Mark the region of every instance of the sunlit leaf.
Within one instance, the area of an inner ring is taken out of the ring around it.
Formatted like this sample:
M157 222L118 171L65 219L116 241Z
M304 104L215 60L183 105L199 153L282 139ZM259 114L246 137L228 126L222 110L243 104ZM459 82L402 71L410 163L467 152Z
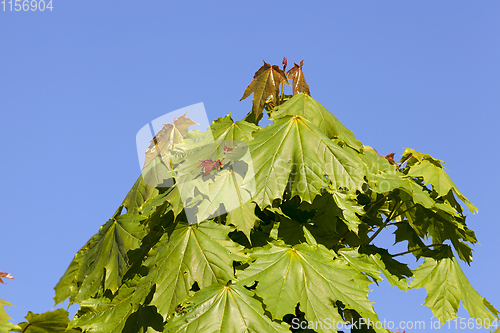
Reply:
M238 285L232 285L214 284L197 292L189 301L184 313L173 317L167 324L164 332L175 333L179 332L188 333L196 333L200 332L213 333L217 332L221 333L232 332L260 333L289 332L289 326L285 324L279 324L270 320L264 313L263 304L253 297L253 293Z
M10 318L6 312L5 307L6 306L12 306L12 304L2 299L0 299L0 333L7 333L11 331L21 331L21 328L17 325L14 324L9 321Z
M80 302L94 295L103 287L114 292L120 287L122 278L130 266L127 256L127 252L140 247L142 238L147 234L146 226L141 223L146 218L141 215L126 214L118 216L110 220L102 226L100 232L93 237L79 252L75 257L75 261L69 267L66 274L61 278L60 283L56 288L56 295L59 288L64 288L60 295L56 298L56 302L63 300L63 296L71 295L70 301L75 302ZM71 288L71 284L77 284L79 288Z
M329 251L325 247L320 245L300 244L293 247L278 243L274 243L251 253L251 257L257 260L238 275L244 284L251 285L254 281L258 281L255 292L264 302L268 311L276 318L281 318L288 313L295 313L295 306L300 302L300 308L305 314L306 319L312 321L323 321L328 318L343 322L335 305L336 301L340 301L347 307L358 311L363 317L374 321L378 320L371 303L367 297L370 281L366 275L351 267L348 262ZM328 332L318 328L317 332Z
M298 93L286 102L274 108L270 113L270 119L276 121L287 116L300 116L307 119L316 126L327 136L331 139L337 139L354 149L359 150L361 146L361 142L356 139L353 132L348 129L329 111L322 105L310 96L302 93Z
M321 192L321 188L328 187L331 183L335 187L341 187L353 190L360 188L364 182L365 166L355 151L349 148L343 148L331 140L317 127L308 120L299 116L292 117L288 116L277 120L274 124L254 133L254 139L248 144L255 174L255 179L250 179L256 187L253 200L262 208L272 204L272 200L281 198L287 186L291 189L291 196L299 195L305 201L310 202Z
M427 160L423 160L423 161L411 167L408 175L414 177L422 177L426 183L432 185L433 189L441 196L446 196L449 192L451 190L465 203L472 213L476 213L477 208L471 204L469 200L461 193L443 168L437 166L433 163Z
M138 290L143 294L147 294L153 285L156 285L156 291L150 304L157 307L159 312L164 318L173 313L178 304L183 301L192 294L191 289L196 280L199 288L205 288L214 283L225 283L234 278L232 262L239 259L244 259L241 246L235 243L228 237L228 233L235 229L208 221L190 226L184 223L179 224L170 237L166 233L153 248L144 264L149 270L148 275L139 282Z
M58 309L53 311L49 311L41 314L36 314L29 311L26 318L29 322L24 322L19 324L20 328L19 332L28 333L61 333L65 332L70 333L75 333L79 332L79 330L68 328L70 321L68 317L68 312L63 309Z
M426 258L423 264L418 267L414 272L415 278L411 283L411 287L416 289L425 287L427 291L427 295L424 305L429 307L442 324L456 317L461 300L464 308L469 312L470 316L479 320L487 326L495 320L499 318L499 312L483 297L471 286L453 255L449 253L449 256L438 260L431 258Z

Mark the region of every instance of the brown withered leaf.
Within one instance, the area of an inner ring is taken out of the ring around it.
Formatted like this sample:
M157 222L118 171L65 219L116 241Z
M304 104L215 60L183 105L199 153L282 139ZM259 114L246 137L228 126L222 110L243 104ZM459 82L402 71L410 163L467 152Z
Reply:
M12 275L8 273L3 273L5 272L0 271L0 283L4 283L2 279L3 278L14 279Z
M252 111L255 115L255 120L259 119L259 115L263 112L265 102L271 95L273 103L277 104L279 92L279 83L289 84L285 72L276 65L272 66L264 61L264 65L255 73L253 80L246 89L243 96L240 101L247 98L250 94L254 93Z
M151 141L150 145L146 151L146 156L144 164L143 169L152 161L159 155L164 152L173 149L174 145L180 142L187 134L189 130L187 129L191 126L198 124L191 119L186 117L187 112L183 115L175 118L173 124L164 124L164 126L156 135Z
M396 165L396 161L395 163L394 158L395 153L393 153L395 152L391 153L383 157L386 158L389 162L390 164L395 165Z
M309 85L306 82L302 69L303 63L303 59L298 66L298 64L294 63L294 67L293 67L287 72L289 80L293 80L292 83L293 95L296 95L298 93L304 93L308 95L310 95Z

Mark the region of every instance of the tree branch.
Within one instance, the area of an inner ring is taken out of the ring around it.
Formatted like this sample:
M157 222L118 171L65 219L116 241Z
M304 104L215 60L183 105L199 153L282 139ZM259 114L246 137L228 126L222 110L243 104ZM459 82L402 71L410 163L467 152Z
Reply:
M397 170L406 162L412 157L412 154L410 154L404 161L400 163L400 165L396 167L396 171Z
M394 206L394 207L390 214L387 217L383 224L369 239L366 243L367 245L387 226L389 222L392 218L392 216L397 209L399 208L402 203L402 201L398 203Z
M433 244L419 248L415 249L400 253L391 256L394 257L395 257L407 254L420 250L427 248L437 246L441 246L446 244L436 243L438 244Z
M394 189L392 190L388 193L385 195L380 199L371 205L365 213L365 214L369 214L368 213L373 207L374 206L381 201L386 198L397 189Z

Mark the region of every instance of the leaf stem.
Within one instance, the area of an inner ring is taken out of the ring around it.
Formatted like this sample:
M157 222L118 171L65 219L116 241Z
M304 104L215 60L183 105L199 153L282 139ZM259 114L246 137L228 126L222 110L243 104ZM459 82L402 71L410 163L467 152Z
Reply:
M440 246L442 246L446 244L437 243L435 244L433 244L419 248L415 249L400 253L392 255L392 257L395 257L407 254L420 250L431 247Z
M414 205L403 211L393 217L394 220L397 216L398 217L407 212L417 206L416 205L415 203Z
M367 213L377 204L381 201L388 197L389 195L393 193L396 189L394 189L392 190L385 195L380 199L371 205L365 213L365 214L369 214Z
M404 161L399 164L400 165L396 167L396 171L397 170L412 157L412 154L410 154Z
M402 203L403 202L400 202L396 204L391 212L387 217L382 226L380 226L377 230L369 239L366 243L367 244L369 244L389 223L390 222L395 211L399 208Z
M281 98L277 99L279 100L279 104L282 104L284 99L284 83L282 83L281 86Z

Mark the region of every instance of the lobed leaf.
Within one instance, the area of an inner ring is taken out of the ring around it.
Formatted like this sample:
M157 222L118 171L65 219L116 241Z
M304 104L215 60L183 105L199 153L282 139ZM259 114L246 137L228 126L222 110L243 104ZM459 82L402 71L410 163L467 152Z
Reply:
M243 96L240 101L246 98L251 94L254 93L252 110L257 120L264 108L264 105L269 96L276 105L279 91L279 84L281 83L289 85L286 75L277 65L270 65L264 61L264 65L255 73L254 78L245 91Z
M141 223L146 217L135 214L124 214L111 219L101 227L99 233L92 237L88 242L77 254L65 273L56 286L56 302L60 302L70 295L70 301L78 303L93 296L100 290L110 289L113 293L121 286L122 278L130 266L126 252L140 247L142 238L147 234L147 227Z
M310 96L307 94L299 93L284 103L276 107L269 112L270 120L276 121L287 116L300 116L308 120L319 128L329 139L337 139L358 151L362 145L361 142L356 139L352 131L348 129L331 113L322 105Z
M292 85L293 95L295 95L299 93L304 93L308 95L310 95L309 85L306 82L302 69L303 63L303 59L298 66L298 64L294 63L294 67L293 67L287 72L288 78L288 79L293 81Z
M299 116L292 117L288 116L278 120L273 124L254 133L254 139L248 144L256 179L246 179L243 187L248 188L249 183L256 186L253 200L262 208L271 205L274 199L281 198L288 184L292 197L297 195L307 202L312 202L315 196L321 193L321 189L330 186L348 188L354 190L360 188L364 182L365 166L355 151L349 148L343 148L329 139L321 130L308 120ZM270 151L269 147L274 147Z
M81 328L85 332L90 332L94 333L101 332L117 333L122 332L128 317L132 314L137 306L133 306L132 299L135 291L135 287L122 286L112 300L105 297L96 299L90 298L81 302L81 308L71 323L71 327L76 328Z
M53 311L49 311L41 314L36 314L29 311L27 316L25 317L28 321L19 324L20 329L16 330L19 332L28 333L77 333L81 331L69 328L70 321L68 317L68 312L63 309L58 309Z
M295 313L295 307L298 302L308 321L323 321L328 318L333 318L338 322L343 322L335 305L337 301L341 301L347 308L353 309L360 313L363 317L374 321L378 320L371 303L367 297L369 281L366 275L351 267L347 261L341 258L336 259L336 255L321 245L313 245L305 243L291 247L279 242L275 242L252 252L250 256L256 260L238 274L242 284L250 285L257 281L255 292L257 296L261 297L266 305L266 309L276 318L280 318L289 313ZM321 328L317 328L318 332L327 332Z
M156 284L156 291L150 304L156 306L160 314L165 318L172 314L177 306L192 294L191 288L196 281L201 290L215 283L225 283L234 278L232 261L245 259L241 246L235 243L228 237L228 233L234 230L234 228L208 221L189 226L185 223L179 223L170 237L165 233L158 243L152 248L144 265L149 269L149 273L141 280L137 288L141 295L148 294L152 286Z
M438 260L431 258L426 258L423 264L418 267L414 272L415 278L411 283L411 287L416 289L425 287L427 291L427 295L424 305L429 307L442 324L452 319L457 317L458 308L461 300L464 308L469 312L470 316L479 320L488 328L491 322L498 319L499 313L491 304L474 289L468 281L454 256L450 253L448 256Z
M218 332L223 333L230 332L265 333L280 332L284 333L289 332L289 326L285 324L279 324L270 320L264 313L263 304L254 298L253 293L238 285L232 285L214 284L197 292L193 297L189 299L187 308L183 314L175 316L166 324L164 332L173 333L181 332L186 333L196 333L200 332L213 333Z
M7 333L11 331L21 331L21 330L20 326L14 324L9 321L10 318L6 312L4 307L7 306L12 306L12 304L2 299L0 299L0 333Z
M381 260L381 255L377 253L368 255L359 253L357 249L349 248L344 248L339 250L339 255L343 257L350 265L359 271L363 272L378 281L384 281L380 276L379 271L382 272L392 286L397 286L399 289L407 291L408 287L408 281L404 278L400 279L398 276L394 275L387 269L385 263Z

